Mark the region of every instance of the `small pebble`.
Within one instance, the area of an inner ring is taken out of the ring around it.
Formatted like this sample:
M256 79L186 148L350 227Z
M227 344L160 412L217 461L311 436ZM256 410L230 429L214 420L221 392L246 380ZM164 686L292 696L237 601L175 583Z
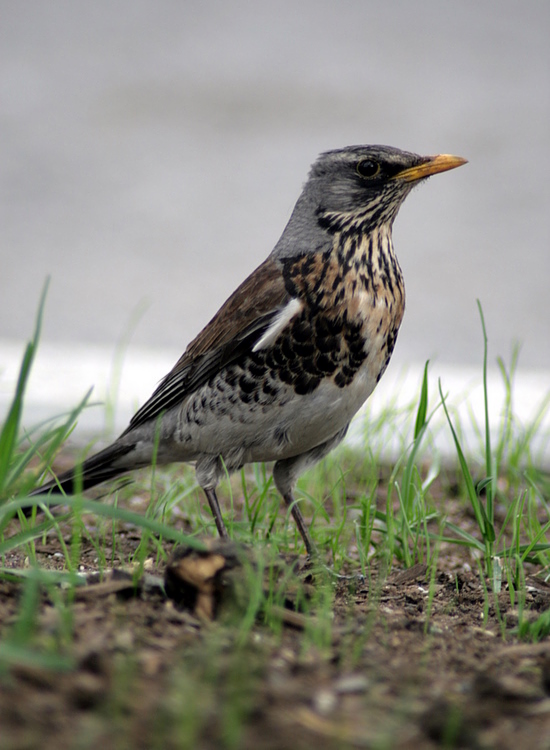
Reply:
M337 702L336 694L331 689L326 688L318 691L314 697L313 701L315 710L317 713L324 716L329 714L336 708Z
M366 692L369 686L369 680L365 675L359 674L352 674L340 678L335 682L334 686L335 692L341 695Z

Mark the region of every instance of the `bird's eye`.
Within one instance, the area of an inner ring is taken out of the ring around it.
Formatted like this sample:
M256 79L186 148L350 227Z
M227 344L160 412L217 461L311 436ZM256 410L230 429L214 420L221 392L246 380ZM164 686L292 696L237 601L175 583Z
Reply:
M366 178L371 178L377 175L380 171L380 165L376 161L369 159L364 159L359 161L356 167L356 171L359 176Z

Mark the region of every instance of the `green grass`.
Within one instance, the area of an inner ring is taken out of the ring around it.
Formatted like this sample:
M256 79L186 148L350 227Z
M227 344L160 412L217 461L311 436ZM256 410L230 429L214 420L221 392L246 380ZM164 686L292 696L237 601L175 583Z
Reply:
M488 344L483 312L479 306L483 335L483 380L485 404L478 456L467 455L461 440L462 428L449 407L443 383L438 384L439 399L429 405L429 370L427 362L415 401L408 411L408 432L403 434L403 452L393 466L385 466L366 444L364 451L343 447L298 481L297 497L311 523L311 534L332 572L318 569L313 593L289 567L281 569L279 559L305 550L264 465L254 465L223 481L220 492L231 537L257 550L257 565L244 565L244 592L240 604L200 647L187 671L175 668L170 680L170 693L158 718L158 747L162 747L166 721L182 747L193 747L205 724L215 719L225 748L239 747L254 684L252 676L263 671L262 650L251 635L259 621L270 638L280 638L282 631L281 610L290 598L308 619L302 635L302 651L328 658L334 637L333 616L336 582L347 582L352 591L357 574L369 581L369 615L359 632L343 637L345 661L355 665L369 639L383 585L392 567L408 568L418 563L427 564L429 585L424 631L428 638L438 562L443 544L469 552L474 570L478 563L485 594L485 618L503 587L520 616L518 628L508 632L502 619L502 636L537 640L550 634L548 611L534 621L523 616L527 574L550 570L549 517L550 480L538 467L531 446L543 417L517 432L513 409L513 375L518 361L515 354L509 371L499 362L507 397L498 435L490 434L487 377ZM80 568L83 545L92 546L99 571L132 564L138 580L149 558L163 565L173 544L202 547L201 537L214 535L215 527L191 469L176 467L139 474L134 486L122 485L104 502L80 496L63 498L64 514L52 515L48 499L27 497L30 490L38 485L75 426L89 394L66 415L26 431L20 430L25 391L39 342L46 287L39 304L35 331L24 355L13 401L0 434L0 579L20 582L21 592L15 615L0 637L0 678L14 666L30 664L62 672L74 668L74 594L84 581ZM456 449L456 467L443 469L436 456L427 461L423 448L431 443L430 429L434 413L443 411ZM109 719L115 727L125 712L135 666L130 656L118 660ZM458 487L454 503L470 508L475 524L465 528L448 516L445 503L433 494L434 487ZM51 570L39 566L36 544L56 534L63 564ZM131 556L117 549L119 529L132 528L140 540ZM381 432L395 415L386 413L368 425L370 445L383 444ZM39 618L45 595L57 614L55 629L46 633ZM150 498L146 512L132 511L127 505L136 492ZM223 709L217 714L220 681L224 683ZM15 570L10 567L14 554L26 562ZM541 411L549 409L550 397L541 404ZM36 508L27 518L21 511Z
M409 422L413 421L411 437L385 480L385 504L380 504L380 490L386 469L368 449L362 456L346 448L334 454L298 482L298 497L311 521L311 532L319 547L328 552L335 572L358 566L364 576L373 556L386 559L389 567L396 562L408 567L417 562L430 562L434 544L440 541L453 542L483 553L485 572L491 579L495 554L504 560L508 577L517 584L520 566L528 561L547 566L550 562L546 540L549 524L541 524L534 509L541 504L547 507L549 483L531 462L529 446L541 421L540 415L519 437L514 429L512 376L499 361L507 396L501 427L495 441L490 432L487 377L488 343L482 308L478 302L483 335L483 381L485 410L482 436L484 475L478 476L479 461L466 456L460 440L461 426L454 423L440 382L438 402L428 411L429 372L426 362L417 403L410 406ZM19 434L26 386L39 342L47 284L39 302L35 332L25 351L13 402L0 434L0 533L13 515L34 504L45 510L44 517L25 519L20 515L20 531L0 541L0 552L4 554L23 545L32 557L32 540L59 523L48 511L48 500L26 498L27 493L37 484L76 425L78 416L86 405L89 394L64 417ZM174 531L171 522L172 509L186 503L197 535L210 533L214 524L204 509L205 503L189 472L179 470L176 484L172 479L173 473L154 469L150 477L150 502L146 515L133 513L118 503L100 503L79 497L65 500L75 527L86 534L81 518L84 511L111 520L114 529L116 521L135 524L144 536L135 556L142 560L152 546L161 557L162 539L197 545L190 537ZM242 470L240 480L228 477L220 492L230 499L225 504L230 534L249 543L268 542L281 551L301 547L301 541L284 510L269 473L262 464ZM446 520L430 499L430 488L441 470L436 458L426 470L419 460L423 445L429 437L430 421L437 410L443 409L455 444L458 468L465 494L477 521L476 535ZM377 423L368 423L369 444L377 444L377 435L393 417L384 413ZM495 529L494 508L496 500L506 503L508 511L501 528ZM66 566L72 571L78 562L73 551L66 553ZM508 484L508 497L499 494L497 478L504 478ZM101 558L104 537L90 538ZM244 508L234 511L234 492L244 499ZM517 352L513 355L511 373L517 367ZM542 411L550 406L550 396L541 406ZM38 460L39 470L28 471ZM114 497L124 497L124 487Z

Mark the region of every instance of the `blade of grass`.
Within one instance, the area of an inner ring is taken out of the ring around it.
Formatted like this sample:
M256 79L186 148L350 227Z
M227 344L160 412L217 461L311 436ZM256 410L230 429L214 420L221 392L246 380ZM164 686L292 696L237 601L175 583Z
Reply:
M485 509L476 492L472 476L459 440L448 410L445 397L442 390L441 381L439 379L439 391L444 412L451 431L457 454L461 471L465 482L468 496L483 540L484 546L486 570L490 576L492 572L492 550L495 537L494 527L487 516Z
M56 525L56 520L48 520L36 526L27 528L20 532L0 542L0 555L3 555L10 551L18 548L24 545L28 542L40 537Z
M43 653L36 649L19 645L6 640L0 643L0 666L26 665L34 669L41 669L49 671L68 671L74 668L75 662L73 658L56 653Z
M19 456L13 457L12 465L9 471L4 490L6 498L15 491L16 484L29 464L32 458L39 456L45 468L47 468L76 425L77 418L88 403L93 387L91 387L76 407L69 412L64 422L53 430L51 430L39 438L37 442L33 444ZM28 482L24 482L20 492L26 492L33 488L36 482L35 476L29 478Z
M484 345L483 368L484 415L485 423L485 452L487 484L485 488L486 496L486 514L490 527L494 527L494 501L495 473L493 465L493 457L491 447L491 441L489 419L488 390L487 375L488 345L488 340L482 306L478 298L477 303L480 316L482 328ZM494 540L494 530L493 532L493 539L488 541L491 545Z
M15 394L6 419L0 433L0 497L6 485L9 469L17 442L19 428L23 407L24 395L40 336L44 308L49 282L49 277L45 283L40 298L37 315L34 334L31 340L26 346L20 370Z
M429 359L425 364L421 387L421 391L415 423L414 434L414 440L417 440L427 424L426 419L428 403L428 375Z
M76 507L85 512L135 525L139 528L145 529L155 534L161 535L178 543L183 544L198 550L206 550L205 545L197 539L183 534L179 531L156 520L128 510L85 498L63 497L62 501L58 498L24 498L13 501L0 508L0 519L7 514L12 514L21 508L44 505L45 506L62 504L71 508Z

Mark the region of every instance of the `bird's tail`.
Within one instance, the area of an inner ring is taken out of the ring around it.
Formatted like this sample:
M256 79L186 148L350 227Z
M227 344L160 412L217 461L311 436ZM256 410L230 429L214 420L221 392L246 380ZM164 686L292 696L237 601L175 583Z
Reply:
M139 468L135 465L126 468L119 460L134 449L134 444L121 444L116 442L87 459L83 464L61 474L57 478L46 483L30 492L29 496L36 496L50 494L73 494L78 491L86 490L102 482L116 477L131 468Z

